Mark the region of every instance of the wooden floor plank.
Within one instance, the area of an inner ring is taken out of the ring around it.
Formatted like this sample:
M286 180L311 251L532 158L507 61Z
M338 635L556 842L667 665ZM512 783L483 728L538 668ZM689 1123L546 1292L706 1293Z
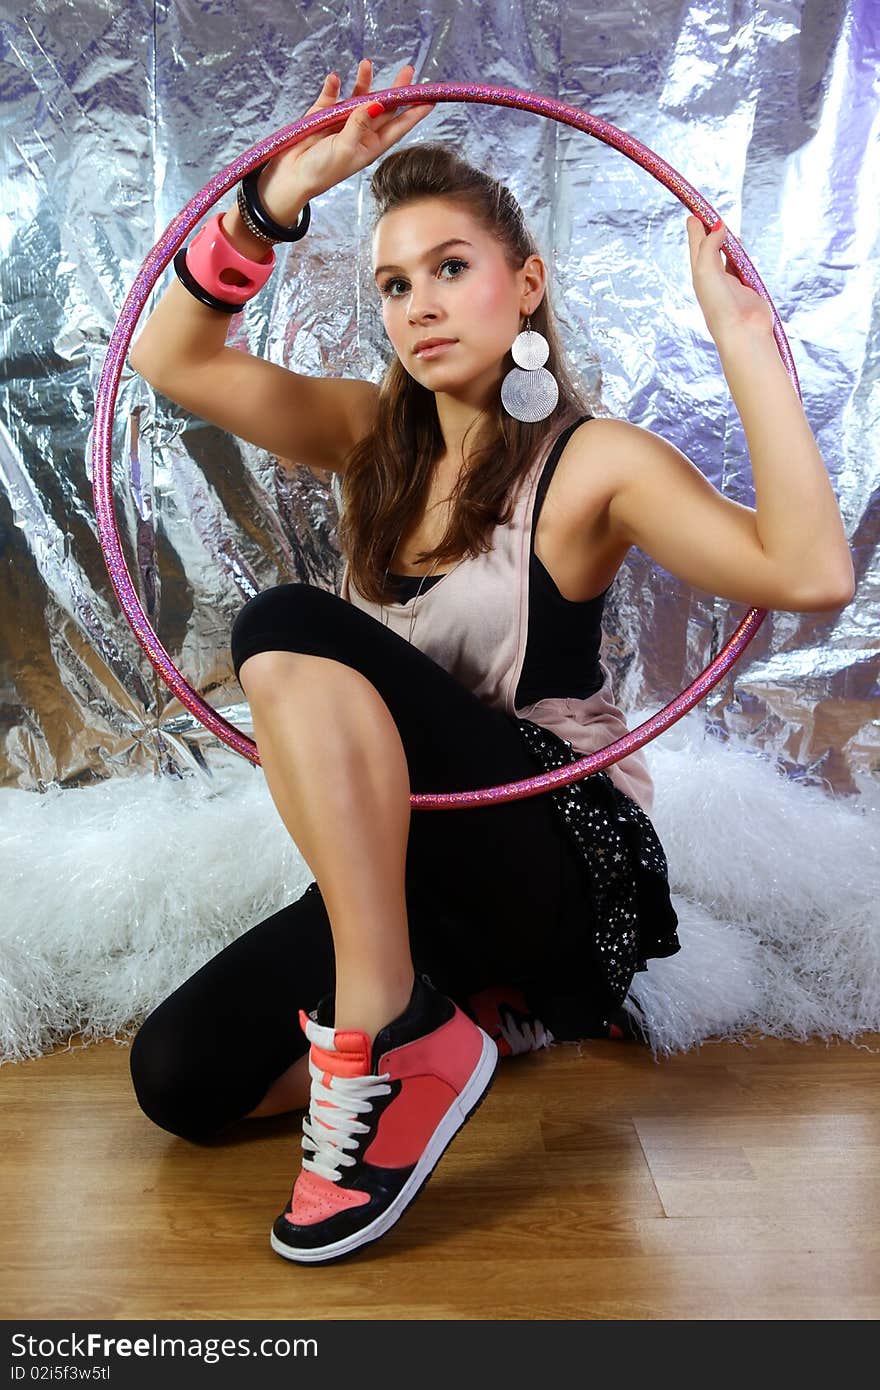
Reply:
M349 1260L317 1271L282 1260L269 1248L269 1228L288 1196L301 1159L299 1115L243 1122L210 1144L192 1145L157 1128L139 1110L130 1085L127 1045L106 1042L0 1068L2 1169L0 1317L70 1319L389 1318L466 1319L875 1319L880 1308L880 1035L865 1035L860 1046L758 1039L743 1043L712 1042L683 1055L655 1060L647 1047L615 1041L565 1045L503 1063L492 1093L446 1155L422 1195L388 1236Z

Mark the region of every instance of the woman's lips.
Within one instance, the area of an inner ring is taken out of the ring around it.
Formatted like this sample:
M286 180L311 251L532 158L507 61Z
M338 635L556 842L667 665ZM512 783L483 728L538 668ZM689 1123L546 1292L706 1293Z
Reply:
M432 357L457 344L455 341L450 341L441 343L428 347L417 350L416 355L420 358Z

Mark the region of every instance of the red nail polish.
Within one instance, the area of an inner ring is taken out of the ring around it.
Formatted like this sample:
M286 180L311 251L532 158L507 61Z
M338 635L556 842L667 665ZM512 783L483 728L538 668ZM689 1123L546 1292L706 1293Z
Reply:
M722 219L719 217L710 229L710 234L711 234L718 230L722 225Z
M385 112L385 108L380 102L376 101L369 104L367 108L367 114L372 117L375 117Z

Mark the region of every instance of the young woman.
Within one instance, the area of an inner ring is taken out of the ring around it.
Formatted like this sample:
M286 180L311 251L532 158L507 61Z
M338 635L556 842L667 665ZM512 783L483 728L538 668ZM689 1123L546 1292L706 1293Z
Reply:
M385 1234L420 1191L445 1148L490 1088L498 1056L561 1039L621 1035L632 1014L621 1009L635 971L679 949L663 851L649 819L653 787L641 752L560 791L505 804L410 815L410 792L468 790L526 778L573 761L626 732L599 649L604 598L633 542L691 582L753 605L797 607L801 596L759 544L752 510L724 500L676 450L636 426L590 415L567 374L551 307L546 268L510 191L439 144L393 152L371 176L377 211L371 248L376 287L393 356L381 382L307 378L224 346L230 313L216 287L241 285L239 304L268 273L266 226L298 227L310 200L374 160L428 113L430 105L386 115L363 102L336 133L311 137L263 167L253 197L223 215L221 254L233 263L206 293L197 256L188 256L133 348L132 365L164 395L276 455L341 475L340 541L346 560L340 595L294 583L261 592L241 609L231 633L234 668L251 706L255 739L270 795L315 878L301 898L250 930L185 982L143 1023L130 1055L140 1106L158 1125L197 1142L240 1119L305 1107L302 1169L270 1237L277 1253L302 1263L334 1260ZM547 363L518 370L510 351L523 330L547 340ZM339 100L339 81L330 74L312 112ZM532 408L510 387L537 382L545 396ZM362 62L352 96L370 91L371 67ZM747 290L741 308L766 317L765 303ZM690 219L694 266L703 230ZM661 505L667 488L677 488L675 510ZM413 82L407 65L394 85Z

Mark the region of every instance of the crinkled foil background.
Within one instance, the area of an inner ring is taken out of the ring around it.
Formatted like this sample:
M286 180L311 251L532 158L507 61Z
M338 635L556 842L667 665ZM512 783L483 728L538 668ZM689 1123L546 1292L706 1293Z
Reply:
M770 753L787 774L853 796L878 767L877 599L878 355L879 6L876 0L701 0L625 0L613 8L535 1L527 6L394 3L168 3L47 0L2 12L0 238L3 373L0 454L2 785L43 790L141 770L209 769L216 741L163 686L121 615L98 545L87 459L94 393L112 327L136 271L175 213L210 177L250 145L304 113L332 68L349 96L358 58L372 57L378 91L410 60L420 81L491 82L560 97L632 133L681 171L714 204L747 249L780 310L798 367L806 412L833 480L852 546L859 590L839 614L771 613L745 655L703 705L712 731ZM584 134L520 111L463 104L441 106L405 140L446 139L507 183L522 202L551 270L566 344L596 413L626 417L672 440L729 498L755 505L745 437L692 288L683 207L634 163ZM185 413L126 371L117 408L115 473L118 523L141 601L161 641L190 682L233 723L247 726L247 707L232 672L227 639L237 610L259 589L296 579L336 589L343 568L336 544L337 490L294 460L278 460ZM315 200L308 238L280 252L271 284L232 323L228 343L305 373L380 378L388 349L369 275L370 168ZM714 657L746 610L688 587L633 550L606 606L606 653L623 708L660 708ZM149 307L175 272L167 268Z

